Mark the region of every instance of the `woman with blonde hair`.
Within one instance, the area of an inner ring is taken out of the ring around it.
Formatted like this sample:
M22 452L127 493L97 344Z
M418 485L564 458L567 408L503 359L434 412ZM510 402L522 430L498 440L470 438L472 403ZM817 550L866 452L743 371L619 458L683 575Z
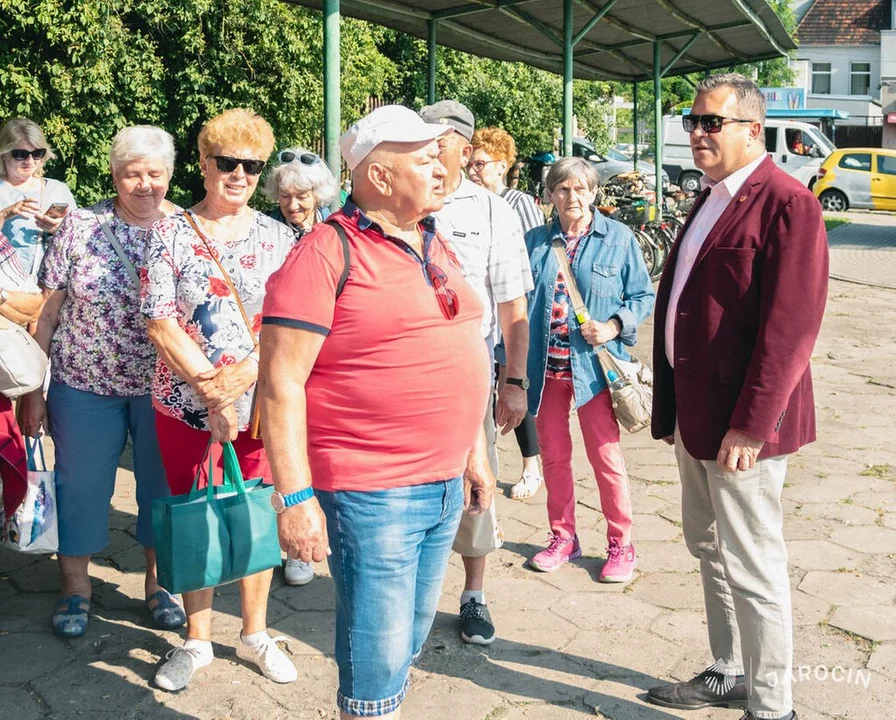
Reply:
M65 183L43 177L44 166L55 157L40 127L29 119L19 117L7 120L0 128L0 230L16 250L22 269L32 277L36 276L45 250L46 240L56 232L64 215L76 207L74 197Z
M271 481L271 471L262 442L251 437L249 430L251 398L258 371L258 335L267 279L282 264L296 239L288 227L248 206L275 142L271 125L252 111L238 108L225 111L205 124L198 137L200 163L206 194L195 206L157 222L148 237L142 279L142 312L147 322L149 337L159 353L152 386L156 428L169 487L173 495L187 494L198 474L201 484L209 483L206 453L218 468L217 479L224 478L220 443L231 442L245 476ZM257 666L266 677L280 684L295 681L296 668L267 632L267 602L273 571L267 570L240 579L242 626L236 656ZM184 593L188 638L183 646L171 650L155 675L156 686L171 691L183 689L197 670L212 663L211 623L214 588Z

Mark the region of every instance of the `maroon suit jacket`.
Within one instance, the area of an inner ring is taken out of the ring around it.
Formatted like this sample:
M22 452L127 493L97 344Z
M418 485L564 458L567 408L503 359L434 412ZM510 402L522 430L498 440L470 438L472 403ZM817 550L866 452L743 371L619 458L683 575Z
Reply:
M708 235L679 299L675 331L675 370L666 359L665 330L670 294L682 238L708 195L700 196L670 253L657 293L654 332L654 389L652 433L656 439L672 436L677 421L684 446L695 459L715 460L725 433L732 427L765 441L760 458L792 453L815 439L815 412L809 361L822 321L828 286L828 244L819 202L810 191L767 159L750 175Z

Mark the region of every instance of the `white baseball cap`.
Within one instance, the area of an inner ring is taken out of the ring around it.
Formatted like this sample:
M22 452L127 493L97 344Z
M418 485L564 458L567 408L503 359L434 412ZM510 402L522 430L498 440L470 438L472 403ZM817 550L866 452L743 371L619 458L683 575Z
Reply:
M407 107L396 105L388 105L379 107L350 126L340 139L341 154L349 169L354 170L374 149L378 145L384 142L393 142L416 143L431 140L445 135L455 130L450 125L427 123L416 113Z

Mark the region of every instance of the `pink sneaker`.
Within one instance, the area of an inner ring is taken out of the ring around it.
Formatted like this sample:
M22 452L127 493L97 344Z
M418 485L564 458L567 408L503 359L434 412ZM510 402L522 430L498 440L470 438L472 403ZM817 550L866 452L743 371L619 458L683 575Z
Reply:
M530 565L534 568L543 572L551 572L556 570L569 560L578 558L582 555L577 535L572 538L565 538L552 533L548 534L549 543L548 547L531 558Z
M599 581L606 583L627 583L632 579L636 564L636 558L635 547L631 544L622 547L616 539L611 539L608 551L608 557L600 572Z

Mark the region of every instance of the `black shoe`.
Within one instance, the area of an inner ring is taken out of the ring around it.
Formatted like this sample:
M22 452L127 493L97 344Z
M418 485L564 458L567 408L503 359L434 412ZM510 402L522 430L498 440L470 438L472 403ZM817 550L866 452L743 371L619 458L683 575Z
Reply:
M657 705L678 709L698 709L717 706L721 707L744 708L747 703L747 687L743 676L728 675L708 669L687 682L674 683L649 689L647 693L647 701Z
M495 640L495 629L491 619L487 605L477 602L473 597L461 606L459 616L461 636L465 642L482 645L489 645Z
M779 720L798 720L798 716L795 710L788 715L778 719ZM739 720L756 720L755 716L748 711Z

